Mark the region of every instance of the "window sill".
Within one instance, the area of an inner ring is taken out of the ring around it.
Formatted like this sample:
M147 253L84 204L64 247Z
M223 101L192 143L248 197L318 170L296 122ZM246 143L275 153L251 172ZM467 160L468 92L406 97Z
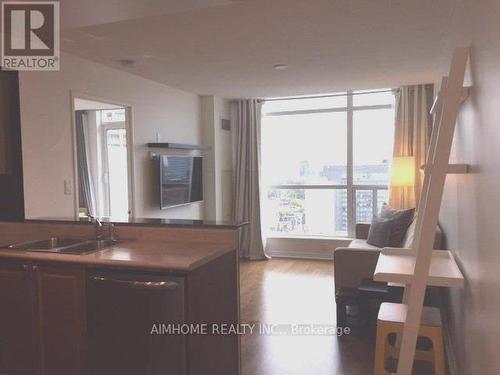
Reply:
M308 235L278 235L274 234L266 237L264 238L269 239L279 239L296 240L294 239L301 240L327 240L348 241L352 241L354 238L346 236L336 236Z

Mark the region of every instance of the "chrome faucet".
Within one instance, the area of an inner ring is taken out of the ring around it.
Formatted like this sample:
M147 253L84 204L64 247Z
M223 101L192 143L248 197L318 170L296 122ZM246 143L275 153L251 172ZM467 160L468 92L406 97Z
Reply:
M107 239L112 241L116 241L115 231L115 227L113 223L100 221L100 219L90 214L87 214L87 216L91 222L95 224L95 237L96 241L98 241L106 239L104 235L103 228L106 226L108 229L108 237Z
M108 239L114 242L116 241L115 227L114 223L109 222L107 223L108 231Z
M97 240L101 240L103 239L103 235L102 230L103 224L101 220L97 217L90 214L87 214L89 221L95 224L95 239Z

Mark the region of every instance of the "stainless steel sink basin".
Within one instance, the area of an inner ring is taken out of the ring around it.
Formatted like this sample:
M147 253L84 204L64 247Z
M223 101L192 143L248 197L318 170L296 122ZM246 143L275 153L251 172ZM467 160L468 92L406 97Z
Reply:
M74 245L77 244L82 243L83 239L68 238L54 237L50 237L52 238L41 240L21 243L9 245L8 248L13 249L25 250L32 249L36 250L41 251L47 250L48 251Z
M67 247L60 252L70 254L85 254L105 249L115 245L118 243L116 240L90 240L71 246Z
M27 251L40 252L47 252L69 254L84 254L104 249L114 245L118 242L114 240L88 240L72 238L56 237L52 237L48 239L27 242L9 245L7 248Z

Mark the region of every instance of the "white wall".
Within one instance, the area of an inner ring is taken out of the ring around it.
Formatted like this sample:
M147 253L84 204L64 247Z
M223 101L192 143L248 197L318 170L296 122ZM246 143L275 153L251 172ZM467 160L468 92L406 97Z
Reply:
M230 101L224 99L219 97L210 95L201 97L203 140L204 145L212 147L205 154L204 166L205 180L204 192L205 202L205 217L210 220L231 221L232 199L232 132L221 129L221 119L230 119Z
M64 53L61 57L61 72L20 72L21 123L22 131L25 204L27 218L42 217L66 217L74 215L74 195L64 195L64 180L74 181L71 100L71 92L83 94L106 101L116 102L132 106L135 201L135 216L140 217L203 218L203 204L200 203L166 210L159 210L158 183L153 173L154 170L145 143L155 141L157 131L161 134L162 141L197 144L201 143L200 99L198 95L176 89Z
M216 142L214 129L215 123L215 119L214 96L203 96L200 98L201 102L202 134L203 144L210 148L204 152L203 168L204 180L203 192L204 198L204 215L206 220L216 220L216 194L215 153Z
M447 301L447 331L451 337L452 349L449 353L453 356L452 373L492 375L497 374L500 367L500 358L497 354L500 343L500 326L498 321L500 314L500 233L498 229L500 221L500 165L497 155L500 149L500 46L498 39L500 32L500 2L493 0L478 1L468 0L459 2L450 32L452 39L451 47L471 45L471 64L472 94L462 107L455 134L453 154L453 161L457 163L467 163L471 165L471 173L463 175L448 175L440 220L444 228L448 246L454 253L466 279L465 290L450 290ZM443 67L449 64L449 59Z
M233 163L232 140L232 127L235 125L231 123L231 131L222 130L221 123L222 119L231 120L230 113L231 109L229 101L216 96L214 100L215 116L215 133L216 145L215 149L216 177L217 184L216 195L216 205L217 219L224 221L232 221L231 215L232 211L233 179Z

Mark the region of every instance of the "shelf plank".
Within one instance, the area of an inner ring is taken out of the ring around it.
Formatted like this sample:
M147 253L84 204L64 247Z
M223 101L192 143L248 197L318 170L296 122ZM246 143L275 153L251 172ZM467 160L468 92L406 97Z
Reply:
M186 144L167 142L150 142L152 143L147 143L147 147L152 148L164 148L175 149L194 150L207 150L211 147L202 145Z
M374 274L374 280L379 281L411 285L414 277L415 259L414 253L411 249L385 248L380 254ZM460 288L464 288L464 278L450 251L440 250L434 250L432 255L427 285L432 286L455 287Z
M449 164L447 173L450 174L465 174L469 172L469 165L467 164Z
M448 164L447 174L465 174L469 173L469 165L467 164ZM428 168L427 165L422 165L420 169L424 171Z

